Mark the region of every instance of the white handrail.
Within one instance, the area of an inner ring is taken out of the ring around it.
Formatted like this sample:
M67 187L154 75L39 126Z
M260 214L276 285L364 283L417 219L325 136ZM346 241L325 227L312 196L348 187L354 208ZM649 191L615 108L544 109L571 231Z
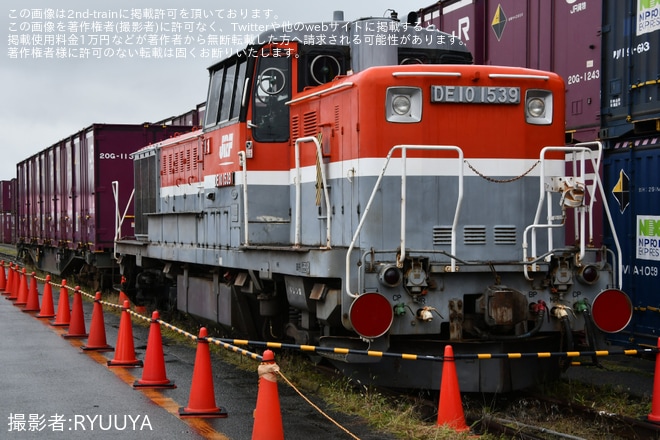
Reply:
M247 246L249 245L248 217L248 200L247 177L247 170L246 151L239 151L238 154L239 160L239 164L242 168L243 199L244 229L244 245Z
M309 136L296 139L295 144L295 156L296 178L295 186L296 190L295 207L296 211L295 224L295 239L294 246L301 246L301 225L302 221L301 204L301 177L300 154L300 144L304 143L313 142L316 147L317 160L321 163L322 157L321 146L318 139L313 136ZM326 176L323 167L320 167L326 208L326 248L331 248L331 209Z
M547 228L549 237L552 233L552 228L559 226L551 223L552 219L550 203L548 199L548 223L539 223L542 207L546 192L544 188L545 174L545 155L550 152L578 153L582 155L580 172L581 176L585 176L585 162L589 159L593 168L594 178L590 194L594 194L598 188L603 202L603 207L608 220L617 251L619 288L621 288L622 278L622 255L618 236L616 232L604 189L599 174L602 155L602 142L594 141L567 146L559 146L545 147L541 150L540 159L541 163L539 197L539 201L533 223L526 228L523 237L523 262L528 261L527 254L528 245L527 232L532 231L532 253L530 257L533 261L537 257L536 246L536 228ZM585 234L581 234L580 241L580 255L578 259L582 260L586 252ZM595 197L590 196L589 219L593 235L593 206ZM529 280L528 267L525 263L524 268L525 277ZM596 152L588 146L597 146L597 154L595 158L593 156ZM532 263L533 271L536 267L536 263ZM581 220L584 224L584 215ZM548 249L552 249L551 244ZM548 242L551 243L551 237Z
M115 225L114 246L114 250L113 257L116 256L117 241L120 237L121 232L121 228L126 217L129 208L133 199L135 192L135 188L133 188L128 201L125 209L123 215L120 214L119 203L119 181L111 181L112 188L115 204Z
M345 289L348 296L355 299L359 294L352 293L350 287L350 257L360 232L367 217L376 194L393 154L397 150L402 150L402 170L401 177L402 181L401 208L401 232L400 241L401 247L399 260L398 264L403 262L405 255L405 232L406 224L405 220L406 204L405 189L406 191L406 153L407 149L418 150L456 151L458 155L458 177L459 177L457 202L451 233L451 255L456 255L456 231L462 203L463 195L463 151L457 146L402 145L395 145L388 153L361 218L359 223L355 231L347 252L345 266L346 278ZM455 271L456 267L456 261L452 256L451 261L451 272Z

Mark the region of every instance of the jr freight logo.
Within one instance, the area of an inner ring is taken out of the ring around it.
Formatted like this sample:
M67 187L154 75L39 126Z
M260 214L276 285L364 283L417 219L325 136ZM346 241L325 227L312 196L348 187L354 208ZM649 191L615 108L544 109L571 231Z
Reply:
M649 33L660 30L660 0L637 0L637 36L647 33Z
M498 41L500 41L502 35L507 22L507 18L502 8L501 4L499 4L493 18L491 25L494 32L496 36Z

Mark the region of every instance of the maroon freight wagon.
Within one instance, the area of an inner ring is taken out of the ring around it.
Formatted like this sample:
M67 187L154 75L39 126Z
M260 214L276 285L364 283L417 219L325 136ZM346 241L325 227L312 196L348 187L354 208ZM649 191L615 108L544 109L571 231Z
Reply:
M15 201L16 179L0 181L0 243L7 244L11 244L15 243L15 218L16 212Z
M587 142L597 139L600 126L601 47L602 0L558 1L536 0L442 0L417 12L423 26L434 25L441 30L457 36L464 41L472 53L476 64L501 65L542 69L556 72L564 79L567 87L566 100L566 126L569 137L568 141Z
M14 196L16 183L15 178L11 180L6 180L0 181L0 212L12 212L15 210L14 203Z
M17 245L20 257L30 259L39 269L52 273L64 275L71 271L82 274L90 272L96 280L96 271L114 267L113 252L115 236L133 235L130 221L117 228L119 217L133 218L133 209L130 200L134 183L132 154L140 148L190 130L190 126L155 125L147 124L131 125L95 124L60 141L17 164Z

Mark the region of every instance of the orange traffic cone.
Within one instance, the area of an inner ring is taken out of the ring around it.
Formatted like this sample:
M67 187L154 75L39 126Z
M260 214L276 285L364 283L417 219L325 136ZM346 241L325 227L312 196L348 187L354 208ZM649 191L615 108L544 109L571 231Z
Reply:
M13 301L16 301L19 295L20 279L20 270L19 272L18 264L16 264L13 269L13 277L12 284L11 289L12 287L11 295L7 298Z
M220 417L227 417L226 409L216 406L215 399L209 345L207 338L207 328L201 327L197 341L197 348L188 406L179 408L179 413L180 417L201 417L205 418Z
M144 363L143 375L141 379L134 382L133 387L138 388L176 388L176 385L166 377L164 357L158 311L153 311Z
M437 426L446 426L457 432L462 432L469 431L469 427L466 425L464 416L455 364L453 349L450 345L446 345L444 353L444 361L442 373L438 413Z
M129 297L122 291L124 290L120 290L119 297L119 304L124 304L125 301L130 301Z
M112 351L115 349L107 344L104 320L103 311L103 307L101 303L101 293L96 291L92 314L89 337L88 336L87 345L81 347L82 350L87 351Z
M36 312L40 311L39 300L39 296L37 288L37 281L35 272L32 272L31 277L27 300L26 304L22 311L25 312Z
M37 318L51 318L55 317L52 293L51 280L51 276L47 274L44 286L42 302L39 314L36 315Z
M653 395L652 402L651 413L648 414L647 419L652 422L660 423L660 350L656 355L654 375L654 380ZM658 338L657 345L658 349L660 349L660 338Z
M7 300L8 298L9 300L12 295L13 289L13 265L14 264L10 263L8 268L7 275L7 280L5 289L3 293L3 295L7 296Z
M57 326L68 326L70 322L70 309L69 304L68 293L66 285L66 280L62 279L61 284L60 293L58 303L58 308L57 313L55 319L50 325Z
M130 301L129 297L125 294L124 290L125 282L126 284L126 279L122 274L120 284L119 298L119 300L118 304L123 305L125 301Z
M80 287L76 285L74 292L73 304L68 332L61 336L65 338L87 338L88 336L85 325L84 317L84 313L82 301L82 295L80 291Z
M19 286L18 295L14 303L15 306L25 306L27 302L28 291L27 280L26 270L24 267L20 276L20 282Z
M129 301L124 301L116 344L115 357L106 363L110 367L120 366L125 367L143 367L143 362L137 359L135 353L132 329L132 324L129 310L130 306Z
M279 367L274 360L274 353L270 350L265 350L263 354L262 361L258 368L259 381L257 401L254 413L254 421L252 437L253 440L284 440L283 426L282 422L280 405L277 386L277 374Z
M0 292L4 292L6 288L6 282L7 284L5 269L4 270L5 264L4 260L0 260Z

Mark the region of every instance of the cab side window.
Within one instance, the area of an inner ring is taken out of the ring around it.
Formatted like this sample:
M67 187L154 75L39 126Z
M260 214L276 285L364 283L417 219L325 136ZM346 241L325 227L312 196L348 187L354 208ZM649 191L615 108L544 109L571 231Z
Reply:
M259 61L253 88L252 130L254 139L261 142L286 142L289 138L289 108L286 104L291 98L290 57L262 56Z

